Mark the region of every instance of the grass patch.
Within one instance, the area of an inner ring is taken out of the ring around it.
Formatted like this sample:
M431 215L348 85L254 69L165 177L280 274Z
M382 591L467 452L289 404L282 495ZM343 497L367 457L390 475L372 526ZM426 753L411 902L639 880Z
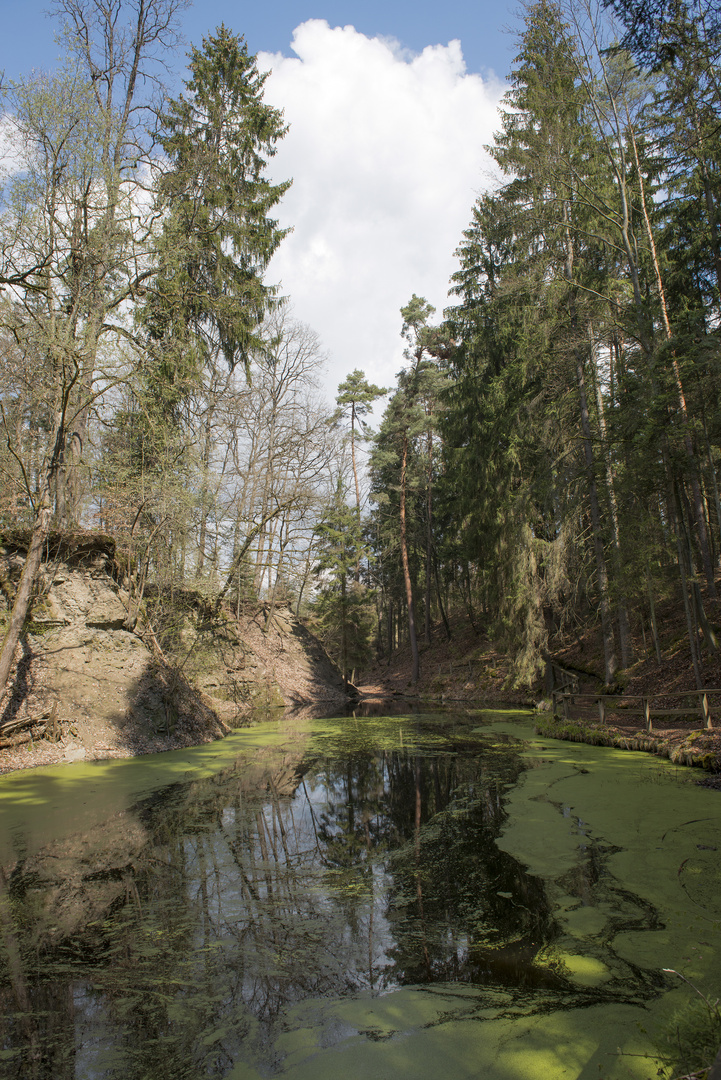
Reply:
M582 722L571 720L557 720L550 716L537 719L535 723L535 733L541 736L588 743L592 745L609 745L609 735L604 729Z
M721 1012L718 999L712 1000L703 994L679 972L665 968L669 974L678 975L695 994L688 1003L675 1013L663 1033L659 1051L671 1077L697 1077L701 1080L706 1077L721 1045Z

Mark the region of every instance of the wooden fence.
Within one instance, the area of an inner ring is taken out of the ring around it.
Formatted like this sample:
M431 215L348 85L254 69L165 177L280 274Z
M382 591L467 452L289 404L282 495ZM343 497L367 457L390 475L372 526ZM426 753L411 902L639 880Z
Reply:
M437 676L442 677L447 674L451 677L463 678L467 677L469 681L473 681L474 675L484 671L485 667L482 663L464 660L457 660L442 664L437 664Z
M584 694L564 689L552 692L552 710L555 718L572 719L571 708L577 704L580 708L596 705L601 724L606 723L609 713L620 718L624 713L630 720L634 714L641 714L647 731L652 731L653 717L701 718L705 729L709 730L713 727L708 697L721 694L721 689L689 690L679 692L654 695L616 694ZM668 708L659 703L662 698L680 698L696 698L695 703L681 707Z

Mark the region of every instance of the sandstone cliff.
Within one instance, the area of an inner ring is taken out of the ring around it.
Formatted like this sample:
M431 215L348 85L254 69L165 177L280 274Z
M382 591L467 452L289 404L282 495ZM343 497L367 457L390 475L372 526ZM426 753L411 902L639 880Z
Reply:
M0 771L53 761L129 755L208 741L248 722L253 710L289 706L311 706L326 712L343 708L347 701L340 674L317 641L286 608L269 611L260 605L236 618L225 612L212 620L199 594L181 590L166 603L162 634L142 610L133 630L128 628L129 597L120 580L112 540L94 535L55 539L39 578L30 620L18 650L16 669L0 701ZM8 612L24 560L24 538L4 536L0 552L0 619Z

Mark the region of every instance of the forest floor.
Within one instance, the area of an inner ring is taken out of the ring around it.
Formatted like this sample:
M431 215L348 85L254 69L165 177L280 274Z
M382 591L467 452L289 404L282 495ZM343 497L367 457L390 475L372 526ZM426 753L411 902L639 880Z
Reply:
M576 677L579 697L567 705L568 717L552 719L550 691L542 674L535 685L526 689L512 688L508 657L497 649L482 630L474 628L466 617L452 621L450 642L441 624L433 628L430 643L420 642L421 676L415 687L411 682L412 662L410 646L400 646L390 658L375 663L355 679L363 701L393 697L452 705L499 707L517 705L536 709L538 732L549 736L656 753L680 764L704 767L703 784L721 789L721 655L703 647L701 678L708 697L712 728L704 729L690 654L683 608L677 601L658 604L657 617L661 657L658 662L649 627L639 624L633 627L633 660L627 669L619 672L613 689L603 691L604 660L600 627L590 624L551 642L551 657L555 665ZM652 715L652 732L647 731L641 698L650 698L653 709L686 710L683 716ZM710 623L721 627L721 601L704 598ZM593 696L610 693L603 723Z

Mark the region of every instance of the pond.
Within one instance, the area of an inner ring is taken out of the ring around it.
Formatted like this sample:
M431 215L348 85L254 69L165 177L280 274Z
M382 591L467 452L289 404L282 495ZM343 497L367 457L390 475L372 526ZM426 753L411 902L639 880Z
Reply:
M515 1080L651 1078L676 1015L697 997L685 978L709 996L719 996L721 802L718 793L695 786L692 773L648 756L538 739L528 714L475 711L313 720L286 718L237 733L218 744L127 761L81 763L11 775L0 780L0 1032L0 1076L45 1080L195 1080L200 1077L377 1080L386 1078Z

